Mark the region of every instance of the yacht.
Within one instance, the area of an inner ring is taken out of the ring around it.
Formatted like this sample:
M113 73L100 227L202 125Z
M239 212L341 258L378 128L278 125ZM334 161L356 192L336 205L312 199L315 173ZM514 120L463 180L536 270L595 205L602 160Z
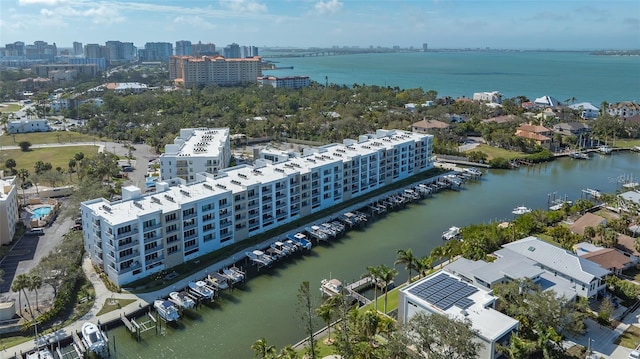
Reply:
M312 244L307 238L304 234L299 232L294 235L289 235L287 238L291 240L302 248L309 250L311 250L312 246Z
M232 284L236 284L241 282L245 280L245 276L246 276L245 272L244 272L235 266L223 269L222 274L224 276L230 280Z
M273 257L270 256L259 250L255 250L250 252L245 252L246 256L255 264L259 266L268 266L272 264L274 260Z
M342 293L343 287L342 282L337 279L323 279L321 282L321 287L320 289L323 294L331 297L332 296L338 295Z
M203 298L209 300L213 299L215 292L205 285L207 284L203 281L190 281L188 285L189 287L192 291L194 293L198 296Z
M154 301L154 306L156 310L161 318L168 322L176 321L179 317L178 311L171 301L159 299Z
M443 232L442 237L443 240L447 241L459 237L461 233L461 231L459 227L451 226L447 231Z
M212 286L218 290L224 290L229 288L228 278L224 276L218 272L212 272L214 273L208 275L206 279L207 282Z
M184 292L171 292L169 295L169 300L176 305L184 309L189 309L194 308L196 303L195 302L187 293L183 291Z
M81 330L83 339L86 344L89 351L94 352L100 354L106 350L106 342L104 336L102 332L98 327L98 326L90 322L88 322L83 324Z
M524 214L529 213L532 211L531 209L524 206L521 206L514 208L512 212L515 215L520 215Z
M482 176L483 172L477 169L472 167L467 167L469 168L463 168L462 171L471 175L476 176Z
M605 155L611 154L612 150L612 148L607 145L603 145L597 148L598 152Z

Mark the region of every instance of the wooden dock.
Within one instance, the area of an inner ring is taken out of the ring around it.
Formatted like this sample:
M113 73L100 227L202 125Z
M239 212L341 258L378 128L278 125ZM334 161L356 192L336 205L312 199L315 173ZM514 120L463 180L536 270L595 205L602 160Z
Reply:
M87 350L83 341L81 340L76 332L72 332L72 336L73 342L75 348L81 355L85 353Z

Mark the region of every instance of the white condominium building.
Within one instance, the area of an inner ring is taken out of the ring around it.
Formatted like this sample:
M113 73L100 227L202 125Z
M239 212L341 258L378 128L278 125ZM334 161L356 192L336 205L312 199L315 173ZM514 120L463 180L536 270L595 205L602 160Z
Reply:
M160 156L160 172L162 181L174 178L180 178L189 183L195 180L196 174L200 172L215 174L220 170L228 166L231 158L229 128L189 128L187 129L181 129L179 136L175 139L173 144L167 144L165 147L165 153Z
M16 178L14 177L9 177L0 179L0 245L5 245L11 243L15 232L15 226L19 219L19 213L18 208Z
M222 86L228 86L237 85L245 83L256 83L258 77L262 75L261 68L261 61L260 57L244 58L225 58L221 56L204 56L200 57L182 56L172 56L169 60L169 65L170 79L174 80L182 83L184 87L192 87L195 85L205 85L214 84Z
M81 205L85 246L94 263L102 267L113 282L122 285L203 255L348 200L433 168L431 159L433 136L397 130L378 130L375 134L344 142L306 150L302 156L275 164L265 160L259 160L252 166L246 165L220 170L217 175L199 173L190 185L181 179L172 179L156 184L156 193L143 195L139 188L132 186L123 188L122 201L110 202L105 199L96 199L85 202Z

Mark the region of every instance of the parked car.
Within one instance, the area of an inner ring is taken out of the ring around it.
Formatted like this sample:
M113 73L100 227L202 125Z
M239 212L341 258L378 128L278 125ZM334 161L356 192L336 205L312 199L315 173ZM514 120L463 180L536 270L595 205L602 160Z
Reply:
M39 236L44 235L44 229L42 228L33 228L31 229L25 233L25 235L30 236Z
M634 350L629 354L628 358L631 359L640 359L640 345L638 345L635 350Z

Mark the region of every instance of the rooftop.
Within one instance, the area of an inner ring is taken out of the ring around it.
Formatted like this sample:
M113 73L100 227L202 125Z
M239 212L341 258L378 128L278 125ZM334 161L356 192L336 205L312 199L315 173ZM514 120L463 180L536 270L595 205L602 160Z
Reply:
M606 269L613 269L620 270L625 268L631 263L631 259L623 254L612 248L604 248L584 255L582 257L596 263L602 267Z
M174 140L174 144L165 145L165 155L181 156L188 157L212 157L219 156L221 152L221 148L229 137L229 128L198 128L196 129L182 129L179 136Z
M518 321L495 310L491 306L497 298L488 291L465 282L457 276L440 270L430 276L416 282L401 291L411 297L412 301L421 302L423 307L429 307L431 311L441 314L445 314L458 319L469 319L472 324L472 328L478 331L481 336L492 341L499 338L505 333L518 326Z
M602 217L589 212L587 212L573 223L570 227L571 231L578 234L583 235L586 227L591 227L595 229L598 225L602 224L606 224L606 220Z
M609 271L592 262L578 256L564 249L543 241L536 237L530 236L523 239L503 245L504 248L495 253L499 256L509 255L505 251L515 252L540 264L545 267L586 284L592 281L607 275Z

